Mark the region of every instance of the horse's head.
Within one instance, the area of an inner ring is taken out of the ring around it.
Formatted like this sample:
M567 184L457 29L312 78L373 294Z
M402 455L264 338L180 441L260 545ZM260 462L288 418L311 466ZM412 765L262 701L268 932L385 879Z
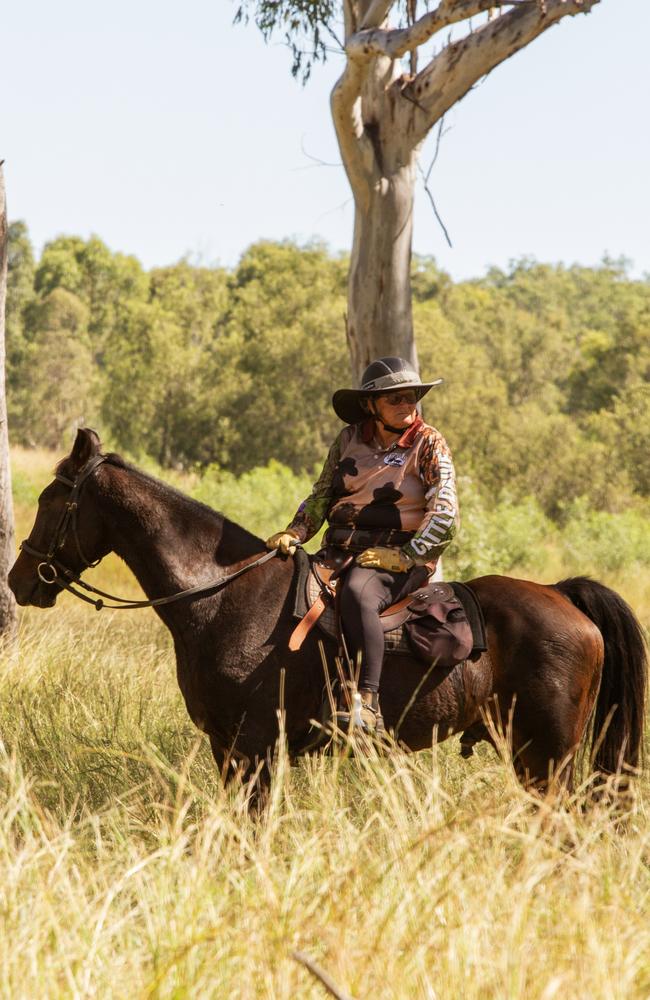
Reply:
M68 571L75 576L107 554L109 547L105 542L101 521L87 492L87 484L92 480L95 469L104 462L99 436L91 429L79 429L71 453L57 465L54 480L41 492L36 518L28 539L22 543L20 553L8 576L9 585L20 605L33 605L43 608L54 606Z

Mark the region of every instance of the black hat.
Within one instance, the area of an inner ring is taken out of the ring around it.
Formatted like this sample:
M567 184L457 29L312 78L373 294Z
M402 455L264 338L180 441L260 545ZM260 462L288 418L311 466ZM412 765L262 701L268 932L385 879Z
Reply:
M373 362L366 368L361 379L361 386L357 389L339 389L334 393L332 402L335 412L345 423L354 424L362 421L369 416L360 404L363 397L381 395L396 389L415 389L418 401L433 387L443 383L442 377L431 382L423 383L411 364L403 359L396 357L384 357Z

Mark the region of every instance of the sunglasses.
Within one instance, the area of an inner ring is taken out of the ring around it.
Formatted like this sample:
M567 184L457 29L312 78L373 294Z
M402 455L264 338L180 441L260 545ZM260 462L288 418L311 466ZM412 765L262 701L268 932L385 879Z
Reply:
M379 396L377 397L391 406L396 406L403 402L414 405L417 401L417 393L413 390L407 390L409 391L396 392Z

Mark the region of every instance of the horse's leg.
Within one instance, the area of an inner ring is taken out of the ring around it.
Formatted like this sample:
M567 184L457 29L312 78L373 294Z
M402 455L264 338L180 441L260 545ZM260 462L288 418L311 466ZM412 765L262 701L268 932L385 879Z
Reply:
M550 785L564 789L572 788L575 755L582 741L599 687L603 662L603 642L601 634L594 624L554 588L510 578L491 576L472 581L486 618L493 679L492 697L486 698L485 709L495 728L510 739L515 769L524 784L544 789Z
M571 644L564 635L563 641L566 645L562 652L558 648L552 657L545 652L546 643L539 643L542 655L536 656L527 671L523 671L515 690L506 698L500 693L497 712L500 727L511 736L514 768L523 785L545 791L551 788L570 792L573 788L576 754L583 740L598 689L602 660L600 636L577 634Z
M494 740L485 722L481 719L464 729L460 738L460 748L461 756L466 759L473 755L473 749L476 744L484 741L496 748Z
M461 736L460 743L461 757L466 758L473 756L473 747L480 742L488 742L499 754L503 740L509 743L508 752L512 757L513 767L521 783L527 787L545 787L549 774L549 764L561 757L566 741L556 739L550 744L547 733L532 736L530 726L524 721L530 714L526 705L521 703L521 695L510 698L502 695L495 702L486 706L486 719L480 719L465 729ZM571 788L573 774L573 755L569 754L558 774L564 787ZM516 704L525 711L514 712Z
M209 735L212 753L224 785L228 786L236 777L241 783L251 777L252 770L250 761L231 746L227 746L214 734Z
M259 814L264 810L270 793L271 779L271 761L267 758L251 760L231 747L226 747L215 735L210 735L210 742L213 755L225 788L236 779L240 785L247 788L247 808L251 814Z

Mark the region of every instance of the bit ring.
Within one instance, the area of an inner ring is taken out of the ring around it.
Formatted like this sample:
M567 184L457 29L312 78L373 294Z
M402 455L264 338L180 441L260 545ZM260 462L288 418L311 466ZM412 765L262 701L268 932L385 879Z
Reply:
M56 568L51 563L45 562L40 562L37 568L37 573L40 580L44 583L50 585L54 584L56 582L58 574ZM45 575L45 570L49 569L51 572L53 577L49 578Z

